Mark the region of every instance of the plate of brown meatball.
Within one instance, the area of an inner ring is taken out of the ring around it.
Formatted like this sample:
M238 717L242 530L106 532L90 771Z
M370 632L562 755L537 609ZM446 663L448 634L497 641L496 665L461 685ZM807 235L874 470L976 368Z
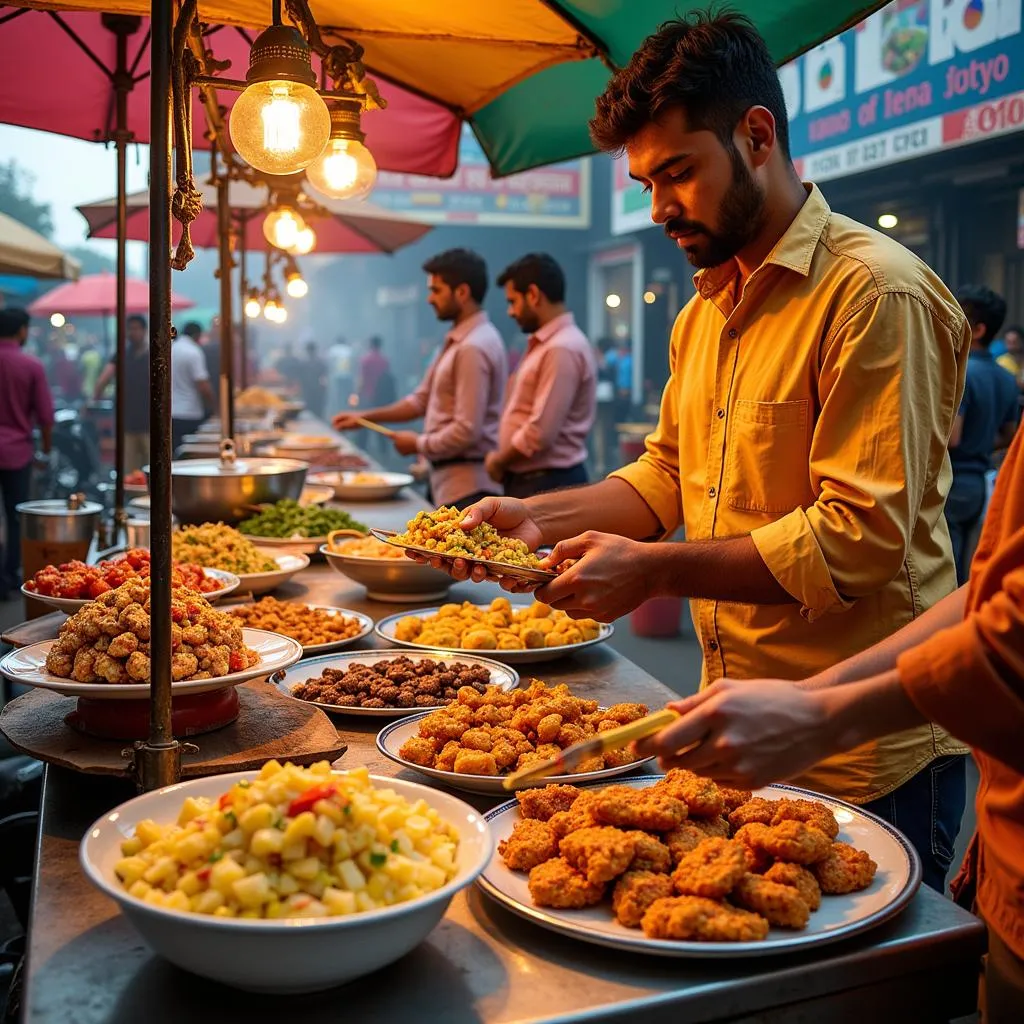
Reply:
M285 695L305 701L331 713L370 717L400 717L451 704L456 700L460 689L469 688L481 694L491 685L508 692L519 685L519 674L509 666L481 657L447 654L440 652L411 656L399 651L372 651L356 651L307 659L288 670L276 673L270 680Z

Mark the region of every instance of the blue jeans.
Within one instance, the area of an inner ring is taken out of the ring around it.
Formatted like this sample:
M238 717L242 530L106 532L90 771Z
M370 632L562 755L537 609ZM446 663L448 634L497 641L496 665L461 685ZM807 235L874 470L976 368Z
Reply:
M518 498L527 498L535 495L565 488L583 485L589 481L584 463L572 467L561 469L551 469L527 473L508 473L504 481L504 488L506 496Z
M966 803L966 755L953 755L936 759L889 795L864 805L864 809L879 816L901 831L916 849L921 859L924 883L940 893L945 893L945 879L953 858L955 844Z
M968 578L970 565L966 557L966 548L984 510L986 491L986 481L983 473L955 473L944 511L951 538L958 585L962 585Z

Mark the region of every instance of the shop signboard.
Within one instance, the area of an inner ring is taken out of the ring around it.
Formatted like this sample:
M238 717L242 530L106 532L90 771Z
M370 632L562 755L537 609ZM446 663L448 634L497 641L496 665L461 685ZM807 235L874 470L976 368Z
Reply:
M788 112L791 151L799 173L807 180L825 181L1024 129L1024 34L1022 30L1022 0L897 0L852 28L779 69ZM619 212L637 203L639 188L623 173L614 179L613 224L630 224ZM638 223L619 230L635 230Z
M486 158L470 129L465 127L461 136L458 167L454 175L447 179L380 171L370 199L375 205L430 224L584 229L590 226L590 158L562 163L495 180L491 177Z

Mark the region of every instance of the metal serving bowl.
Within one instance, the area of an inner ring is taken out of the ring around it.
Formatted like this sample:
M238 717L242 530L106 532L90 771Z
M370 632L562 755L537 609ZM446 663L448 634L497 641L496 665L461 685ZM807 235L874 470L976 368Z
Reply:
M332 550L326 543L319 549L333 569L365 587L369 599L390 602L415 603L423 599L444 599L454 580L444 572L406 558L396 559L374 558L346 554Z
M184 523L222 522L233 523L252 514L251 506L263 503L273 503L286 498L298 500L302 492L308 466L306 462L290 459L243 457L229 463L221 459L193 459L172 462L172 511ZM150 466L144 468L148 480Z

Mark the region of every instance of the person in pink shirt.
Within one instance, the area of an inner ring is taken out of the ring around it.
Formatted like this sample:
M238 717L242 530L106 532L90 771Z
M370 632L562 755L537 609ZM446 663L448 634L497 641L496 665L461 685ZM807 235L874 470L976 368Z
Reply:
M28 499L33 461L36 457L33 431L37 425L40 429L43 458L50 452L52 426L54 419L53 402L43 363L38 358L22 351L28 336L29 316L22 308L0 309L0 484L6 527L6 549L0 562L0 599L20 584L20 525L16 505Z
M484 465L486 455L496 447L501 404L507 379L507 357L503 341L481 306L487 290L487 267L480 255L462 248L445 251L425 262L423 269L428 275L428 300L439 320L453 323L441 349L432 361L421 384L412 394L392 403L356 413L341 412L332 419L336 429L346 430L359 428L358 416L376 422L408 422L423 418L422 431L402 430L392 436L394 447L401 455L426 457L430 464L428 498L437 504L462 508L502 491L489 477Z
M595 420L597 368L591 345L565 306L565 277L558 263L548 254L528 254L507 267L496 282L505 288L509 314L529 336L526 352L510 382L500 425L498 448L487 456L486 468L491 479L504 485L506 495L519 498L589 482L586 470L587 438Z

